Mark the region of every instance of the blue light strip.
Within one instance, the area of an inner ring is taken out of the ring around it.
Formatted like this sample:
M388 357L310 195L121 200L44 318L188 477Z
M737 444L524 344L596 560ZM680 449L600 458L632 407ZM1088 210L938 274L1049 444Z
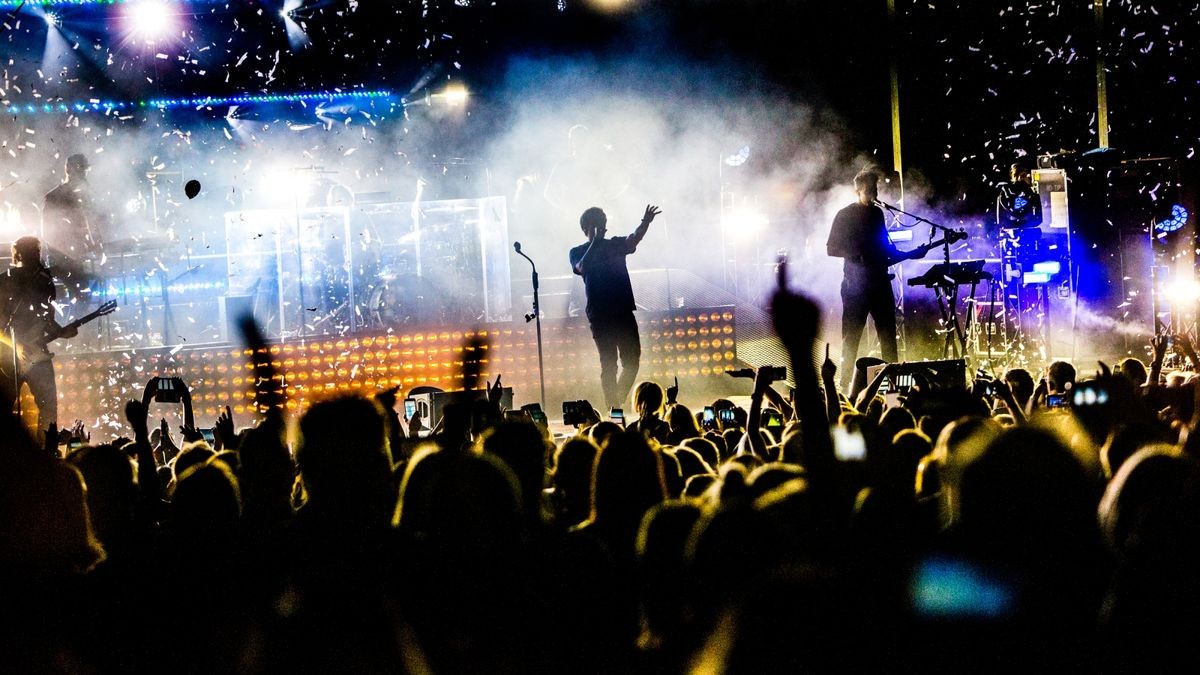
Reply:
M147 280L147 282L121 286L112 284L105 286L93 286L91 292L95 295L110 298L133 297L149 297L160 295L162 290L161 284L156 284ZM211 282L194 282L170 284L167 289L171 293L188 293L198 291L221 290L225 289L225 283L221 281L213 281Z
M0 10L15 8L23 5L27 7L35 6L44 8L71 7L106 6L120 4L131 4L141 0L24 0L0 0ZM227 4L231 0L181 0L180 4Z
M152 109L165 110L177 108L197 108L211 106L244 105L270 103L323 102L345 100L371 100L393 98L394 92L385 89L338 92L308 92L285 94L249 94L184 98L164 98L135 101L122 101L91 99L85 102L66 103L16 104L4 105L4 111L9 114L28 114L45 113L124 112L142 109Z

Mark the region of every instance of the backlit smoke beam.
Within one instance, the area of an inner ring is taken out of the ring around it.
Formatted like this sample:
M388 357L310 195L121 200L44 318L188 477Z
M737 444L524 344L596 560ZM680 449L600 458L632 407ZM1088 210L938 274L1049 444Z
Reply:
M1098 313L1089 307L1086 303L1080 302L1076 310L1076 316L1078 327L1084 329L1107 332L1114 332L1123 336L1140 338L1148 336L1151 332L1147 326L1137 322L1120 320L1107 315Z

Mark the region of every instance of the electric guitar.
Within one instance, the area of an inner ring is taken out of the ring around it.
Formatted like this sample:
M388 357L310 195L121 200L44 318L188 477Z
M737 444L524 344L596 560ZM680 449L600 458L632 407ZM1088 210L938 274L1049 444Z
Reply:
M116 300L109 300L94 311L62 327L62 329L53 333L48 333L43 330L37 335L17 336L15 347L19 368L23 371L34 365L48 361L55 355L46 348L50 342L59 338L61 334L78 328L100 317L113 313L117 307ZM6 369L12 365L13 337L7 332L0 332L0 350L3 354L0 364L0 368Z
M962 229L957 230L948 230L941 239L935 240L908 251L900 252L898 256L890 257L887 261L887 266L889 267L903 261L910 260L914 260L922 258L934 249L946 245L952 245L957 242L968 238L967 232ZM895 274L888 274L888 279L895 279Z

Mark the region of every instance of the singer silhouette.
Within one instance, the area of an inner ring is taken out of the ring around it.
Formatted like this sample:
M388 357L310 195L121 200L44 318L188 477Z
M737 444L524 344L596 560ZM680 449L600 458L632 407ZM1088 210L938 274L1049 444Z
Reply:
M580 225L589 242L570 249L569 257L574 273L583 277L587 302L586 312L599 354L601 370L600 376L606 402L609 407L621 407L628 396L640 366L641 345L634 313L635 307L633 291L626 264L626 257L634 252L648 230L649 225L661 211L655 206L647 205L639 227L629 236L605 239L607 216L598 206L587 209L580 217ZM618 356L620 360L621 372L617 374Z

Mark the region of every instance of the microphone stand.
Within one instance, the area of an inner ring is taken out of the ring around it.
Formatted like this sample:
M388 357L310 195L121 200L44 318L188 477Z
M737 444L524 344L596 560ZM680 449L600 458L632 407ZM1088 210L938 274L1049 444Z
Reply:
M546 401L544 371L543 348L542 333L540 319L539 284L539 279L535 263L530 257L523 253L520 242L514 242L513 246L516 253L527 260L530 264L532 269L532 288L533 292L532 313L524 315L527 323L531 320L535 321L537 346L540 390L540 398L542 410L546 411Z
M906 227L912 227L919 223L923 223L928 225L935 230L939 230L948 235L960 232L951 228L929 220L921 216L907 212L895 206L879 200L875 200L876 205L893 213L901 215L913 219L914 223ZM950 258L949 239L946 239L943 244L943 261L949 266Z

